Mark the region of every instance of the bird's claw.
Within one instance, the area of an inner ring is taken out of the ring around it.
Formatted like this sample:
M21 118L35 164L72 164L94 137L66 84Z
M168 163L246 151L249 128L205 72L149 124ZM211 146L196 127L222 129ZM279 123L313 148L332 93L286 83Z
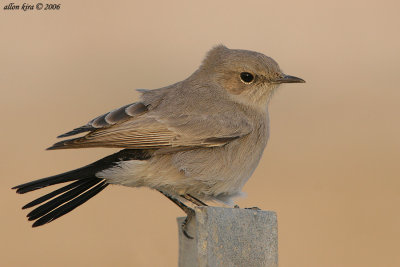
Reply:
M193 217L195 216L195 213L193 209L189 208L185 211L187 212L187 216L181 226L183 234L189 239L193 239L193 237L188 234L187 229L188 225Z
M260 208L256 207L251 207L250 208L246 208L244 209L254 210L258 210L256 211L262 210Z

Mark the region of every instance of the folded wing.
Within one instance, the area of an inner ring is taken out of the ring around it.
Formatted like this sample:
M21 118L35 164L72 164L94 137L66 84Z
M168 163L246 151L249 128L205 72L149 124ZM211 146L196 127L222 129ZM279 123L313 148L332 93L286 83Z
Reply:
M98 117L94 119L85 125L60 136L65 137L84 132L90 132L84 136L59 142L47 149L51 150L56 149L79 148L92 147L111 147L137 149L183 148L204 147L210 147L221 146L233 140L241 137L249 133L252 129L251 125L245 120L243 116L224 118L224 114L165 114L153 110L149 110L143 103L138 102L120 108Z

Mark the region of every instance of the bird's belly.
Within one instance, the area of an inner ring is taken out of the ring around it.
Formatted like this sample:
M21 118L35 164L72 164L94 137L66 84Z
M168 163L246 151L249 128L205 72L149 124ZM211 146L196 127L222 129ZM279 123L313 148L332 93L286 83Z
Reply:
M173 163L184 176L183 183L187 184L187 192L200 197L214 199L223 199L240 194L242 188L253 173L257 166L264 150L266 142L257 142L254 146L254 140L241 140L242 142L233 143L222 147L207 149L200 149L196 151L181 152L183 154L174 156ZM252 141L252 145L246 144L246 141Z
M233 142L223 147L205 148L179 152L172 155L160 155L144 161L133 160L122 162L117 167L107 170L101 172L98 177L107 179L111 183L134 187L144 186L167 192L172 195L191 194L205 200L220 200L226 202L233 196L240 194L242 188L256 168L261 157L266 144L266 137L265 140L239 140L242 142Z

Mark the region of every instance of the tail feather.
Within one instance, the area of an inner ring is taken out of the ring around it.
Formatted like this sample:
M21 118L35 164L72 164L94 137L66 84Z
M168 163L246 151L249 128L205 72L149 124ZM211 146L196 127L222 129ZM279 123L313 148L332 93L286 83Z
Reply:
M59 196L36 208L30 212L27 216L29 221L35 220L40 217L43 216L54 209L64 204L78 196L90 188L102 181L103 180L98 178L94 178L92 179L88 179L82 184Z
M52 185L63 183L70 183L36 199L23 206L23 209L31 208L40 204L27 215L29 221L37 220L31 225L34 227L42 225L52 221L71 211L93 197L109 185L104 179L96 177L96 173L115 166L122 161L131 160L148 160L151 156L148 151L129 149L125 149L97 161L84 167L57 175L41 179L26 183L13 187L17 193L22 194Z
M95 173L111 167L116 165L120 161L135 159L138 160L146 160L150 158L148 151L142 150L129 149L125 149L106 157L86 166L70 171L60 174L49 177L36 180L13 187L12 189L17 189L16 193L22 194L42 188L52 185L76 180L80 180L93 177Z
M77 207L83 204L88 200L96 195L100 192L106 187L109 185L104 181L102 181L94 187L82 194L70 201L48 213L33 223L32 227L36 227L50 222L68 213L73 210Z
M90 165L74 170L70 171L60 174L40 179L36 180L16 186L11 189L17 189L16 193L22 194L39 189L49 186L61 183L70 182L70 181L86 179L91 177L94 175L93 170L90 170Z
M77 181L72 183L58 189L43 196L38 198L22 207L22 209L25 209L30 208L46 201L64 192L74 188L86 182L86 180L79 180Z

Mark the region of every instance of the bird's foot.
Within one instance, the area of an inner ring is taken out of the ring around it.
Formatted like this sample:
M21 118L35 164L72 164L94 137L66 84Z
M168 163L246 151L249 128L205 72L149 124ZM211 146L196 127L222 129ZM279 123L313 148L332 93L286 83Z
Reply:
M250 208L245 208L243 209L254 210L262 210L260 208L256 207L248 207ZM238 205L234 205L234 209L235 208L239 209L240 207Z
M193 237L189 235L187 231L188 225L192 219L195 215L195 211L193 209L189 208L188 208L184 210L187 215L187 216L181 226L182 231L185 236L189 239L193 239Z
M244 209L254 210L258 210L256 211L261 210L260 208L256 207L251 207L250 208L246 208Z

